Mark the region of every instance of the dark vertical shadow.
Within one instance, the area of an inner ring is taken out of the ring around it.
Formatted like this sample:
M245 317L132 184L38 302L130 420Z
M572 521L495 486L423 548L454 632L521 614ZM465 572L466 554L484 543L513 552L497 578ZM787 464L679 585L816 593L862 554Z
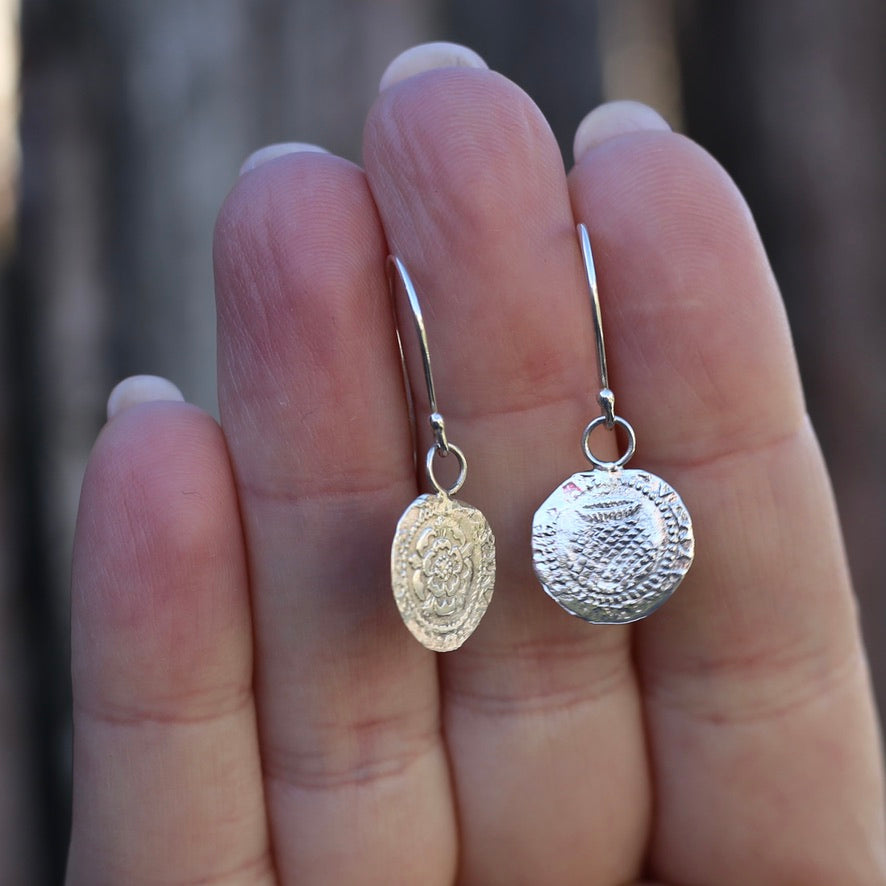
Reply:
M465 44L478 51L492 68L520 84L539 106L551 125L561 149L567 168L572 165L572 140L577 123L601 100L601 74L599 54L596 4L579 0L553 0L547 4L523 0L452 0L444 5L444 24L446 39Z

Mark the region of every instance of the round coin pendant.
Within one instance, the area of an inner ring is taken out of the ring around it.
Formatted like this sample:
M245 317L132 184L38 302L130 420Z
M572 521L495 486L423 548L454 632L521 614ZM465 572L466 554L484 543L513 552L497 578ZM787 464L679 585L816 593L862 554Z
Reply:
M429 649L440 652L458 649L476 628L491 601L495 576L495 556L494 537L487 521L479 510L442 492L421 495L408 507L399 520L392 545L391 560L392 587L397 607L406 626L416 639Z
M538 509L533 519L532 544L534 570L545 591L566 611L594 624L621 624L643 619L669 598L691 566L694 552L694 540L690 516L677 492L661 478L641 470L617 469L576 473L557 488Z

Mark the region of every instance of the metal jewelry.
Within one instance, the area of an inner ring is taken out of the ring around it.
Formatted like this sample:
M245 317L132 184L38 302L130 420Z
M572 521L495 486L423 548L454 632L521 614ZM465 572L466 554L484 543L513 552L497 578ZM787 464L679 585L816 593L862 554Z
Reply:
M405 625L417 640L430 650L444 652L458 649L473 632L488 607L493 593L495 573L495 546L493 534L483 514L477 509L452 497L465 483L468 463L462 450L447 439L444 417L438 411L424 321L415 288L404 264L398 257L388 258L389 279L393 298L397 274L404 286L419 342L430 409L429 421L435 439L426 456L426 477L437 493L419 495L404 512L397 525L391 549L391 576L394 599ZM440 484L434 472L435 457L445 458L451 454L457 460L460 474L449 487Z
M676 491L662 479L645 471L623 469L636 450L636 435L631 425L614 411L615 396L609 386L596 275L587 228L579 223L577 230L590 292L601 388L597 397L603 414L591 420L581 436L582 448L594 470L574 474L555 489L534 514L532 533L533 568L545 591L567 612L595 624L621 624L637 621L651 614L669 598L690 568L694 553L694 539L690 515ZM615 461L601 461L590 449L591 432L603 425L609 430L620 427L627 433L627 450Z

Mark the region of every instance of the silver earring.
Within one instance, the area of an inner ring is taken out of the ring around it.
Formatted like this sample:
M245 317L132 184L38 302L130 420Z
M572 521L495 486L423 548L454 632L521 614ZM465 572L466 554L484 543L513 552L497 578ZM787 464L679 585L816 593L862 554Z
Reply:
M545 591L568 612L594 624L621 624L640 620L653 612L669 598L691 566L694 554L694 539L690 515L676 491L662 479L645 471L622 469L635 452L636 436L629 422L614 413L614 394L609 387L596 276L587 228L581 223L577 227L591 298L601 389L597 399L604 413L587 424L582 436L582 449L595 470L577 473L562 483L535 512L532 530L533 566ZM616 461L601 461L590 449L591 432L604 424L609 430L620 426L628 436L627 450Z
M495 547L493 534L485 517L477 508L451 497L461 489L467 474L467 462L462 450L447 439L444 418L438 411L425 326L416 291L405 266L398 257L388 258L389 281L393 300L397 274L405 289L419 343L430 408L429 420L435 439L426 456L426 477L437 493L420 495L406 508L397 525L391 550L391 573L394 598L405 625L417 640L430 650L441 652L458 649L476 628L490 602L494 588L495 568ZM458 478L446 488L439 483L434 470L435 456L444 458L453 455L459 466ZM404 361L404 372L411 415L413 407ZM402 357L402 339L398 330Z

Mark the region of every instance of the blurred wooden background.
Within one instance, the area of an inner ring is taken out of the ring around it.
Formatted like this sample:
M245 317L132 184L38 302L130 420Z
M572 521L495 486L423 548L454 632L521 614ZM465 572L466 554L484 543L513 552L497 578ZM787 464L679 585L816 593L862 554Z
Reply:
M0 74L6 65L14 78L0 102L0 242L3 286L0 466L0 884L55 883L62 878L68 826L70 740L67 629L69 556L80 478L112 384L129 373L150 372L170 376L192 401L215 411L214 321L210 252L213 218L245 155L265 142L310 140L358 161L362 119L389 58L413 43L442 38L467 43L528 91L546 113L570 162L572 132L584 113L604 98L645 100L718 156L743 189L759 222L791 316L811 410L833 473L882 706L886 699L886 596L882 594L886 521L886 172L886 6L879 0L730 1L714 4L691 0L417 0L21 0L0 4ZM18 124L23 164L16 175L15 133L16 87L21 100ZM20 62L15 18L20 11Z

